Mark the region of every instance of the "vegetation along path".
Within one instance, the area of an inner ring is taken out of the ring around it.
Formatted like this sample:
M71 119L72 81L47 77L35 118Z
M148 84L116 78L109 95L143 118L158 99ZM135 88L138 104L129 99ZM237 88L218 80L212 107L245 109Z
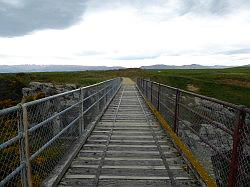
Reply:
M82 148L71 164L69 168L60 182L58 186L200 186L193 174L175 148L147 106L137 89L134 83L129 79L124 78L122 86L112 102Z

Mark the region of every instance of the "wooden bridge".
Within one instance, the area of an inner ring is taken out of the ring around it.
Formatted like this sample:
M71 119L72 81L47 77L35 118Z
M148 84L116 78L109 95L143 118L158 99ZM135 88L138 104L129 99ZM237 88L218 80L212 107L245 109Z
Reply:
M134 84L123 84L121 88L95 128L82 148L75 158L59 184L61 186L142 186L197 186L199 183L188 167L163 130L148 107Z
M0 111L1 136L0 153L0 186L87 186L91 187L104 186L108 187L171 186L250 186L250 109L157 83L143 79L138 79L136 83L127 78L117 78L104 82L26 103L9 108Z

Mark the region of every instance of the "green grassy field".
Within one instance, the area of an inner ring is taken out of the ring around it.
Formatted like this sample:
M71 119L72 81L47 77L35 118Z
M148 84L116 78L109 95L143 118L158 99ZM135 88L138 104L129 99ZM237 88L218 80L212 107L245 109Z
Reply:
M250 68L230 68L228 69L220 69L212 70L214 69L194 70L165 70L161 71L154 70L155 73L152 79L159 82L176 87L186 90L192 91L200 94L216 98L233 103L238 104L244 105L250 107Z
M250 68L230 68L228 69L219 69L189 70L152 70L130 69L119 70L101 71L64 72L33 73L5 74L0 74L0 108L12 106L20 102L22 96L21 89L29 84L30 81L49 82L59 84L73 83L79 86L85 86L116 77L128 77L135 79L138 77L150 78L150 79L158 82L198 93L204 95L216 98L233 103L244 105L250 108Z

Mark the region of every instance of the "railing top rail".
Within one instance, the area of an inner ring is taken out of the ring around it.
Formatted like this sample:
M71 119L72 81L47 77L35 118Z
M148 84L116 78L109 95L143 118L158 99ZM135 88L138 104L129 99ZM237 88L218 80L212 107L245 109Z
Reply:
M118 78L113 78L115 79L112 79L104 81L91 85L83 87L73 90L66 92L61 93L51 96L39 99L34 101L28 102L23 104L23 106L29 106L42 102L52 99L57 97L62 96L76 92L82 90L94 87L100 85L104 83L109 82Z
M178 90L182 92L182 93L186 93L186 94L201 98L202 99L206 99L206 100L214 102L237 110L242 110L247 112L250 113L250 108L246 108L248 107L242 105L238 105L224 101L214 98L207 96L202 95L188 91L181 89L166 85L153 81L145 79L141 79L148 82L153 82L151 83L157 84L164 87L169 88L173 90Z
M0 110L0 115L3 115L7 113L13 112L19 109L20 108L22 107L18 105L11 107Z

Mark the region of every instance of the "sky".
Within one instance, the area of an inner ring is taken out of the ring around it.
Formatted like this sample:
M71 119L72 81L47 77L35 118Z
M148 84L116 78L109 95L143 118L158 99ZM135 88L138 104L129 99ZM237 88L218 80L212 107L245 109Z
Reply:
M0 65L35 64L43 65L54 64L70 65L113 66L136 67L155 64L176 65L198 64L205 65L220 65L237 66L250 64L250 0L104 0L9 0L0 0Z

